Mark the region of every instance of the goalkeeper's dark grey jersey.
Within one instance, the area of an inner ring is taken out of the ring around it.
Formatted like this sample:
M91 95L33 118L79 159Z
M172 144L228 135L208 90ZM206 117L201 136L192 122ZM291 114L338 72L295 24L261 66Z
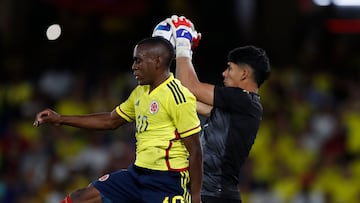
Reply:
M201 139L203 151L204 170L202 194L208 196L224 197L234 199L240 199L239 182L239 178L241 167L247 157L256 137L262 114L262 107L259 95L251 93L239 88L227 87L222 87L216 86L214 92L214 107L209 117L203 126L203 130L201 135Z

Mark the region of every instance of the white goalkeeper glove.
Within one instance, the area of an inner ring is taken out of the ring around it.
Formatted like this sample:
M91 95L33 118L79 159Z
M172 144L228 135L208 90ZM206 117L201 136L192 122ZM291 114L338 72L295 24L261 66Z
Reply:
M171 25L171 26L175 40L176 56L176 58L181 57L187 57L191 59L192 57L192 49L198 46L199 42L201 38L201 34L196 32L193 23L185 17L183 16L177 17L179 16L174 15L170 18L166 19L166 22Z
M170 23L167 22L167 19L166 19L157 24L154 29L152 33L152 37L159 36L164 38L168 40L173 46L175 49L175 39L173 35L173 32Z

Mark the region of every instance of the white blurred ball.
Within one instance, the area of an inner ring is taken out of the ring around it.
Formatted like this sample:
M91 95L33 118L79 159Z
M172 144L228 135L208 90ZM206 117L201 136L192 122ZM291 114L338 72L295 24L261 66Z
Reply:
M164 20L162 21L156 25L153 31L152 36L160 36L166 39L175 47L175 40L173 34L173 32L169 23L166 22L166 20Z
M52 24L54 25L50 25L47 30L46 33L46 37L47 35L48 40L55 40L59 38L61 34L61 28L59 24Z

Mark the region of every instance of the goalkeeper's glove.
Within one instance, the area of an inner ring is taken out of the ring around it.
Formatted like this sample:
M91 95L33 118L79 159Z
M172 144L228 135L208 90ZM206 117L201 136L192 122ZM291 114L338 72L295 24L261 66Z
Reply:
M176 54L176 58L181 57L187 57L191 59L192 57L192 48L194 48L198 45L201 38L201 34L196 32L193 23L185 17L183 16L177 17L179 16L174 15L170 18L166 19L166 20L171 26L173 31L173 35L175 39Z
M152 33L152 37L157 36L163 37L164 38L168 40L173 46L175 49L175 40L173 36L173 32L170 23L167 22L167 20L164 20L162 21L156 25Z

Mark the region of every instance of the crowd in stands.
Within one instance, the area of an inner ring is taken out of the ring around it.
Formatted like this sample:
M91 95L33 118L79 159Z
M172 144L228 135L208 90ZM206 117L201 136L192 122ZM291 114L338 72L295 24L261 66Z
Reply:
M265 114L256 141L241 175L241 187L244 201L251 203L269 202L274 203L356 203L360 198L360 93L360 81L337 76L323 70L307 71L298 66L280 68L274 67L271 79L266 83L261 91ZM114 131L91 131L67 127L44 126L37 128L31 126L36 112L46 107L52 108L62 114L79 114L111 110L124 99L136 83L130 73L100 73L94 76L83 72L76 73L69 70L49 70L40 74L36 80L21 78L1 82L0 87L0 201L9 203L36 202L54 203L59 201L65 194L74 189L88 184L105 173L120 168L125 168L134 158L134 132L131 124Z

